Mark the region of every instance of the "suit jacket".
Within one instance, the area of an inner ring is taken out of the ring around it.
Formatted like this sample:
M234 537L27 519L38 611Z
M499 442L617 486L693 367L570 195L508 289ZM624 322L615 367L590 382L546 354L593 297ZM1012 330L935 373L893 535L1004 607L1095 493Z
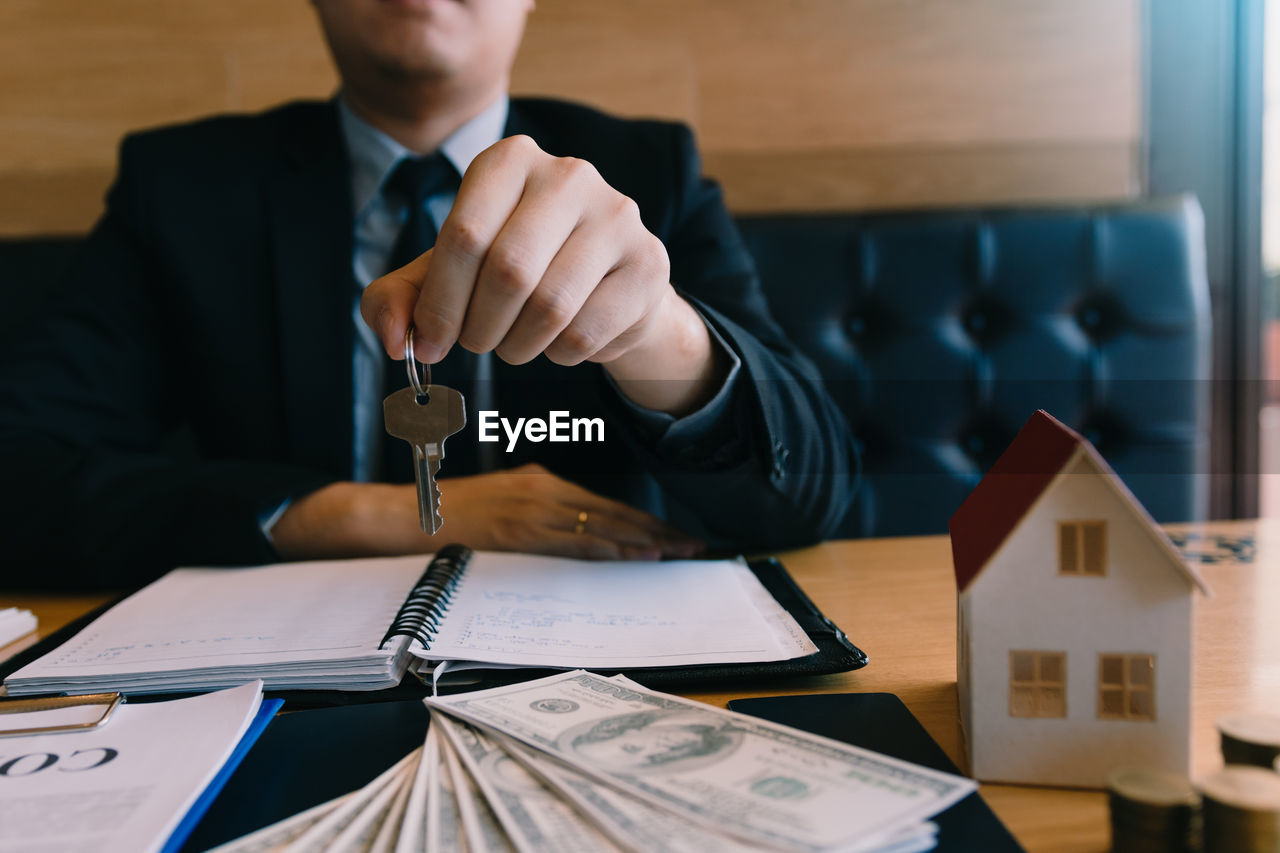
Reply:
M51 315L11 350L0 369L0 459L7 476L4 494L6 585L116 585L137 583L177 564L245 564L277 559L258 522L265 509L352 475L352 206L348 168L334 102L300 102L257 115L222 117L130 136L122 144L118 174L106 207ZM529 134L546 152L590 160L612 186L637 201L645 224L668 247L672 280L743 360L725 425L684 446L639 428L595 364L565 369L542 358L519 368L495 360L496 408L508 419L565 410L575 417L605 417L605 442L596 444L523 443L501 460L512 465L534 460L585 486L681 520L736 548L768 549L818 540L839 523L856 483L856 455L848 429L811 364L798 354L770 318L756 275L715 185L703 179L691 134L680 124L615 119L583 107L547 100L513 99L506 132ZM165 438L181 427L187 452L174 452ZM450 443L475 441L475 416L469 426ZM442 475L460 473L446 455Z

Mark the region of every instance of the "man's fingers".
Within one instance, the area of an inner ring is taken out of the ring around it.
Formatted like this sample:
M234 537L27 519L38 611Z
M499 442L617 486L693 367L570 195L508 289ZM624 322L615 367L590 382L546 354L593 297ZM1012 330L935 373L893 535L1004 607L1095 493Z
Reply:
M389 273L369 284L362 295L360 309L364 321L378 336L389 355L397 360L404 357L404 336L419 297L419 291L431 262L432 251L428 251L407 265Z
M663 556L691 556L691 554L665 551L659 554L650 548L621 544L588 534L565 533L560 531L548 531L540 553L577 559L598 560L655 560Z
M582 532L623 545L629 545L650 553L652 559L658 559L661 554L661 538L655 531L605 511L586 512L588 518L582 525ZM575 512L570 508L558 505L557 509L564 517L559 523L565 529L576 532L576 527L583 511Z
M616 560L624 558L624 546L600 537L584 534L549 529L544 532L544 538L539 550L545 554L580 559L603 560Z
M587 360L606 361L616 357L632 344L627 332L637 326L638 321L656 308L663 292L646 286L646 282L657 279L666 280L669 276L669 263L665 250L656 238L651 238L630 252L623 263L603 277L567 327L563 329L545 349L547 358L557 364L572 366Z
M475 352L487 352L498 346L529 299L546 284L545 277L549 266L579 223L584 193L575 174L560 165L554 169L531 174L523 195L483 259L459 339L461 345Z
M589 515L587 525L591 525L593 514L610 517L635 529L646 531L659 543L665 542L691 545L699 545L698 540L684 533L674 526L651 514L593 492L575 484L556 478L558 489L554 499L574 512L586 511Z
M616 253L604 250L612 247L607 233L597 224L583 223L570 234L547 268L538 287L528 298L496 350L498 356L510 364L522 364L535 358L573 321L592 292L617 261Z
M506 475L536 478L533 482L521 485L520 492L531 494L540 504L547 506L558 503L572 510L575 515L580 511L607 513L623 519L636 526L652 532L656 536L669 542L693 545L702 545L700 541L654 515L591 491L556 475L538 463L529 463L506 471ZM541 482L541 487L533 488L536 482Z
M480 154L467 170L452 209L440 229L429 270L413 314L416 330L416 347L419 359L428 363L438 362L458 340L481 266L494 241L520 200L529 172L538 156L543 156L534 142L526 137L514 137L500 142Z

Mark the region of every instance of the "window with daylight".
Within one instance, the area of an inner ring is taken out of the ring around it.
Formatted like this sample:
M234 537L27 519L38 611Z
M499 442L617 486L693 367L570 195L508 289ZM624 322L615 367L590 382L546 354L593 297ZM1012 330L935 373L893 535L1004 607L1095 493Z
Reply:
M1010 651L1010 715L1014 717L1037 717L1050 718L1066 716L1065 684L1066 680L1066 654L1062 652L1024 651Z
M1099 654L1098 683L1099 696L1098 705L1098 719L1155 720L1154 667L1154 654Z
M1059 572L1063 574L1097 576L1104 576L1106 572L1106 521L1072 521L1059 523Z

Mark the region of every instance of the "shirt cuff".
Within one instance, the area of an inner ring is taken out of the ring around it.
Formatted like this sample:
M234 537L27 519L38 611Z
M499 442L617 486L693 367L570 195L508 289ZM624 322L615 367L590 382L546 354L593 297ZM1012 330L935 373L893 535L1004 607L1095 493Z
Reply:
M730 368L721 386L713 397L699 409L678 419L668 413L639 406L625 395L605 370L605 376L626 409L636 420L639 429L653 440L691 442L704 438L713 432L730 407L733 386L742 369L741 359L711 323L698 312L711 337L713 347L718 347L730 362Z
M272 532L275 525L292 503L292 499L287 499L277 507L267 512L265 511L259 515L258 521L261 530L268 543L274 544Z

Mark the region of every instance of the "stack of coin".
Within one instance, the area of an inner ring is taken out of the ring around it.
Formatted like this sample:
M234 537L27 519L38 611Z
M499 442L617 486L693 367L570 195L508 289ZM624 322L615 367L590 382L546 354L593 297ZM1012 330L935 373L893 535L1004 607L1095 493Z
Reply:
M1258 767L1232 765L1200 781L1199 787L1203 800L1203 829L1204 853L1276 853L1280 850L1280 775Z
M1113 852L1118 853L1187 853L1200 850L1200 798L1187 778L1172 773L1142 767L1121 767L1107 775Z
M1239 764L1251 765L1271 769L1280 753L1280 717L1257 713L1241 713L1224 717L1218 722L1224 763L1228 765Z

